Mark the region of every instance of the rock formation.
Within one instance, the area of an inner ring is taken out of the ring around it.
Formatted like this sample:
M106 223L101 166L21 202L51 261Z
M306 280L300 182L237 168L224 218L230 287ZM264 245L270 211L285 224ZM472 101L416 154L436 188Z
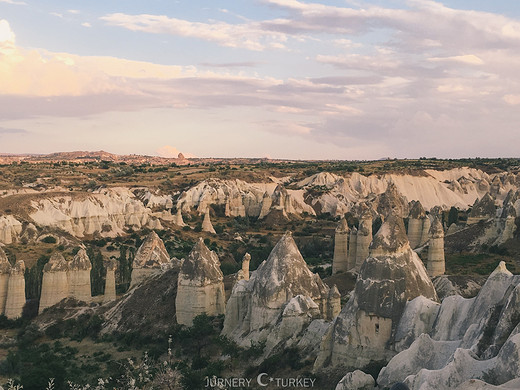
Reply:
M210 216L209 209L207 209L202 224L202 231L207 232L212 234L216 234L216 232L211 222Z
M10 319L15 319L22 316L23 308L26 302L25 287L25 280L24 276L25 268L24 260L18 260L12 268L11 267L8 285L7 298L5 306L5 316Z
M422 245L421 239L422 241L423 233L424 219L427 218L424 209L419 201L413 203L413 205L409 215L408 226L408 237L412 250Z
M68 273L69 269L67 261L64 258L59 252L55 252L51 257L48 263L44 266L43 271L42 285L39 309L39 314L43 312L44 309L54 305L69 296L69 286Z
M350 232L349 243L349 247L347 259L347 263L353 268L355 268L356 264L357 254L357 235L358 231L356 227L352 227L352 228Z
M238 280L249 280L250 276L250 272L249 270L251 257L249 253L247 253L243 256L241 268L238 272L237 279Z
M131 277L131 286L133 286L140 282L151 274L159 271L170 264L170 258L166 249L164 243L156 233L153 230L145 239L137 251L133 263L133 267Z
M272 204L272 199L270 195L266 192L263 195L260 213L258 219L263 219L269 212L271 208Z
M341 309L341 295L335 284L329 291L327 299L327 304L326 309L327 307L326 318L327 320L331 321L340 313Z
M106 273L105 282L105 286L103 300L104 303L110 302L116 300L116 287L115 272L117 268L117 263L114 259L110 259L105 263Z
M90 272L92 268L91 262L87 254L86 250L82 248L78 252L74 257L72 261L69 265L69 296L81 301L88 302L91 300L91 285Z
M349 373L343 377L334 390L373 390L375 386L375 381L373 377L359 370L354 371Z
M348 260L348 252L349 230L348 225L346 219L342 217L336 229L335 234L334 245L333 266L333 274L340 271L345 272L353 268L355 264L349 264Z
M366 210L362 215L359 222L359 227L357 232L356 247L356 260L355 267L358 271L362 264L369 255L369 247L372 240L372 217L370 211Z
M5 313L6 302L7 298L9 277L10 277L11 266L7 257L5 253L0 246L0 314Z
M179 272L177 296L175 301L177 322L184 325L191 326L194 318L198 315L204 313L211 315L216 315L223 314L225 310L225 299L223 279L223 275L220 267L220 262L217 254L206 247L202 238L200 238L184 261Z
M391 213L396 214L402 217L406 217L408 214L408 202L405 197L404 198L393 181L389 182L385 191L381 194L377 196L373 203L378 214L385 217Z
M410 247L402 218L391 214L382 225L370 246L370 255L361 266L360 273L353 292L349 300L338 315L322 340L320 351L315 363L315 369L319 370L328 367L360 368L374 360L389 360L396 352L393 347L398 324L407 302L421 295L437 301L437 297L432 283L421 260Z
M82 237L96 233L105 236L113 237L123 233L126 228L130 227L136 230L144 228L162 228L160 222L152 215L152 211L143 205L128 188L111 188L99 190L86 196L73 194L53 197L45 197L31 201L30 205L35 211L29 215L31 220L41 227L49 226L61 229L77 237Z
M473 205L472 209L468 216L467 223L469 225L476 223L482 220L487 220L495 217L496 213L495 201L487 192L481 199L477 199Z
M241 280L236 283L226 306L226 314L222 333L243 346L250 347L251 342L266 342L264 356L268 355L277 345L295 345L301 342L311 349L316 347L317 342L326 328L326 323L318 317L323 316L319 306L327 302L329 294L328 288L319 277L311 272L300 253L290 233L286 233L280 240L269 255L268 259L261 263L257 270L253 272L249 281ZM331 310L336 310L336 294L332 293ZM301 336L302 332L308 336Z
M186 225L183 220L181 208L178 208L173 220L173 223L178 226L181 227L187 226Z
M426 321L434 325L415 333L415 339L409 347L392 358L386 367L381 370L377 382L382 387L389 386L397 381L403 381L413 390L436 390L490 388L496 387L472 387L468 385L470 380L485 385L481 380L489 381L501 388L508 388L506 383L516 380L520 375L520 326L518 325L520 297L520 277L512 275L502 262L490 276L475 298L465 299L457 295L446 297L438 309L432 310L432 304L415 305L414 318L436 318ZM418 323L421 321L408 321L408 323Z
M22 226L21 222L17 220L17 219L10 215L4 215L0 217L0 242L6 244L10 244L16 241L18 237L22 231Z
M444 230L440 219L436 217L430 229L430 235L428 253L428 257L427 266L428 274L433 278L440 275L445 273L444 239Z

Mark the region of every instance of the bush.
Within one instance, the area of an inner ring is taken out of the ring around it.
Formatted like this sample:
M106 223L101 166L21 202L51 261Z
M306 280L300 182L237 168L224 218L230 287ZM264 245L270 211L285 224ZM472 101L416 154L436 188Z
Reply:
M55 237L51 236L48 236L44 237L41 241L45 243L52 244L58 243L57 242L57 241Z

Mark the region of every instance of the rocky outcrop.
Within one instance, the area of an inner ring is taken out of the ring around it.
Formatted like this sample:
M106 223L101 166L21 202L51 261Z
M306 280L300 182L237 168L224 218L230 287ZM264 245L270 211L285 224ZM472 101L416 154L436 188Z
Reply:
M430 222L420 202L416 200L413 205L409 215L408 226L408 238L412 249L417 248L425 244L428 239L428 233L430 226Z
M489 193L486 193L481 199L477 199L473 205L472 209L468 216L467 223L469 225L476 223L480 221L495 218L496 214L496 208L494 200Z
M341 295L335 284L329 291L326 304L327 306L326 320L331 321L340 313L341 309Z
M348 259L348 252L349 236L350 230L347 223L346 219L342 217L336 229L335 234L334 245L333 266L333 273L341 272L345 272L353 268L355 264L349 264Z
M375 386L375 381L373 377L359 370L354 371L349 373L343 377L334 390L373 390Z
M395 183L391 181L387 186L386 190L381 194L376 197L372 203L376 210L379 215L385 217L392 213L400 216L404 218L408 215L408 201L399 191Z
M137 251L133 263L133 267L131 277L131 287L137 284L153 273L161 271L170 264L170 258L162 240L153 230L145 239Z
M110 259L105 263L106 273L105 282L105 286L103 300L104 303L110 302L116 300L116 287L115 272L117 269L117 263L114 259Z
M0 242L7 244L11 244L17 240L22 231L22 223L12 216L10 215L0 216Z
M366 210L361 216L359 223L359 227L357 231L356 244L356 259L355 266L356 270L359 270L362 264L369 255L369 247L372 240L372 216L369 210Z
M179 208L176 213L174 217L173 222L174 224L180 227L183 227L187 225L184 222L181 209Z
M251 257L249 253L246 253L243 257L242 261L241 268L238 272L237 276L237 280L249 280L250 278L250 273L249 269Z
M358 231L356 227L355 226L351 228L349 239L349 248L347 256L347 263L353 267L351 268L355 268L356 264L357 254L357 235Z
M7 257L5 253L0 246L0 314L5 313L6 302L7 298L9 277L10 276L11 266Z
M316 346L316 336L324 333L324 323L313 323L324 317L329 299L329 290L319 277L311 272L300 253L290 233L286 233L280 240L269 255L268 259L261 263L257 270L253 272L249 281L241 280L236 283L226 306L226 314L222 333L231 338L244 347L249 347L252 342L266 342L264 356L269 355L274 349L292 345L296 346L301 340L311 352ZM333 292L330 309L335 311L337 295ZM312 344L309 339L314 339L314 347L308 346ZM308 328L310 333L305 333Z
M10 272L8 284L7 297L5 307L5 316L10 319L15 319L22 316L23 308L26 302L25 287L25 280L24 276L25 268L24 260L18 260L11 269Z
M407 302L421 295L435 301L437 297L434 288L418 255L410 248L402 218L391 214L380 228L370 246L370 255L361 266L360 273L354 290L349 300L335 320L322 341L319 354L314 367L318 370L336 367L353 368L360 368L374 360L389 360L396 352L394 348L396 331Z
M208 209L205 214L202 224L202 230L203 232L207 232L212 234L216 234L216 232L211 222L210 216L209 209Z
M130 228L137 230L147 227L158 229L162 228L160 222L152 215L152 211L136 198L130 190L125 188L100 189L93 193L76 195L70 194L64 194L60 196L47 196L31 201L31 206L35 211L29 215L32 221L41 227L52 227L61 229L77 237L82 237L95 234L113 237L123 233L125 229Z
M86 250L82 248L78 252L74 257L72 261L69 265L69 296L77 300L87 302L91 301L91 285L90 272L92 268L91 262L87 254Z
M39 315L47 308L54 305L69 296L69 286L68 273L69 269L67 261L64 258L59 252L55 252L51 257L48 263L43 267L43 273L41 295L39 307Z
M445 274L444 238L444 230L440 219L436 217L430 229L430 234L427 265L428 274L433 278L440 275Z
M178 281L178 289L175 303L177 322L184 325L191 326L194 318L198 315L204 313L212 316L217 315L224 314L225 308L225 299L223 279L223 275L220 267L220 262L217 254L206 247L201 237L182 264L179 274Z
M505 268L505 264L501 263L491 275L475 298L465 299L457 295L449 296L443 300L431 329L425 328L422 335L416 338L409 348L396 355L380 373L377 381L380 386L388 386L397 381L404 381L413 390L428 390L469 389L468 381L475 380L488 381L500 388L506 388L506 383L520 376L520 327L519 323L520 313L518 306L520 302L520 277L514 276ZM430 308L425 306L416 308L416 317L426 317L427 313L434 314Z

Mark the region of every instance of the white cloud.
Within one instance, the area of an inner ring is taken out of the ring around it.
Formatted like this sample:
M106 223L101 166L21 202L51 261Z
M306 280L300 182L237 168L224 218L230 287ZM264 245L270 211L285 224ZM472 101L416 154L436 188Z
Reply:
M210 23L193 22L175 18L171 18L164 15L150 15L146 14L136 15L131 15L120 13L114 13L99 18L108 24L114 26L122 27L134 31L139 31L160 34L168 34L201 39L216 43L223 46L259 51L269 48L283 49L285 47L284 43L287 39L285 34L272 31L264 31L257 23L237 24L231 24L217 21Z
M83 27L87 27L88 28L92 27L91 23L87 22L85 22L81 24Z
M15 5L26 5L28 4L22 1L8 0L0 0L0 3L5 3Z

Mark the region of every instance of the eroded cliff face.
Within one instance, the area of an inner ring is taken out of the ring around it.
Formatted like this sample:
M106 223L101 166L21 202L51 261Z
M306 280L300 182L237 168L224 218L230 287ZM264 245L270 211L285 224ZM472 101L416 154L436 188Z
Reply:
M264 356L269 355L274 349L283 346L296 345L314 354L321 335L328 326L324 319L327 315L327 309L331 312L336 309L339 298L336 290L330 295L329 289L318 276L311 272L300 253L290 233L286 233L277 244L267 259L251 275L250 280L240 280L235 285L226 307L226 314L222 333L231 338L241 345L249 347L252 342L266 342Z
M392 213L383 224L375 236L370 246L370 254L362 264L353 294L334 321L322 341L319 354L315 364L315 370L334 369L338 367L351 368L359 368L376 360L389 360L396 352L394 346L398 324L405 309L407 302L421 295L435 301L437 300L436 292L423 264L415 252L410 248L402 218Z

